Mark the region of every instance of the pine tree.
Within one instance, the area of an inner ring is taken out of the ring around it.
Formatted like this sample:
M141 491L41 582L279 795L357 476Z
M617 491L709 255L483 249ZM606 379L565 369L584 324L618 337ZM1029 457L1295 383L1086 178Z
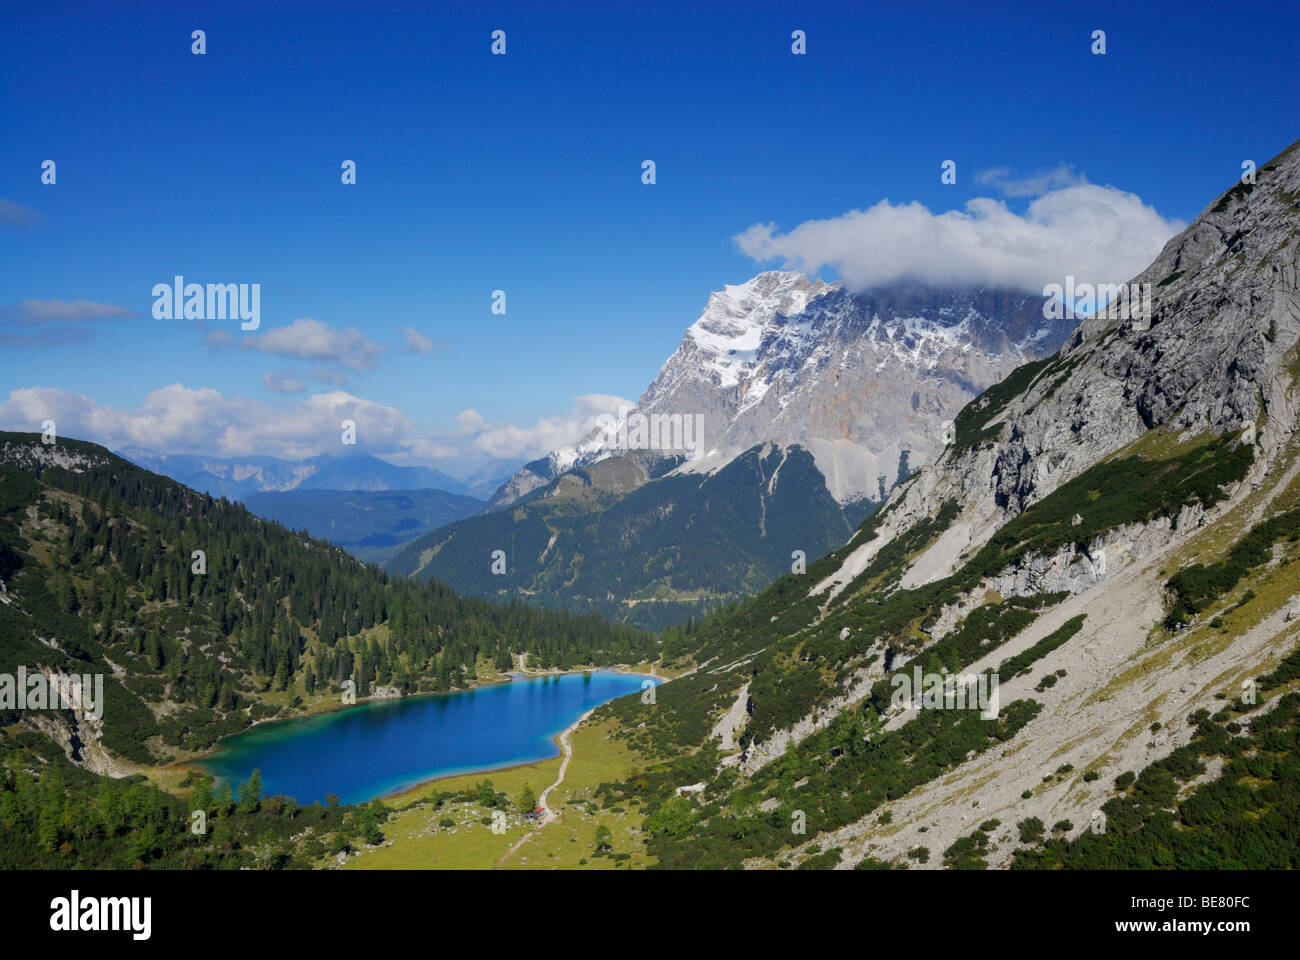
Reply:
M248 781L240 787L238 807L239 812L247 814L255 813L260 807L261 803L262 783L260 770L254 769L250 775Z

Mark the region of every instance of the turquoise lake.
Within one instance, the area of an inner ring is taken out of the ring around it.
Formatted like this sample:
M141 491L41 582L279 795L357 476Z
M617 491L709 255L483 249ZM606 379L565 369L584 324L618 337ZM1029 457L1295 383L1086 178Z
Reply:
M200 762L206 771L237 786L255 769L261 772L263 792L294 797L301 803L323 802L328 794L337 794L343 803L363 802L439 776L489 770L547 759L560 754L554 738L592 708L616 698L641 691L645 676L598 671L586 673L524 679L470 690L362 704L328 714L263 724L222 741L215 753Z

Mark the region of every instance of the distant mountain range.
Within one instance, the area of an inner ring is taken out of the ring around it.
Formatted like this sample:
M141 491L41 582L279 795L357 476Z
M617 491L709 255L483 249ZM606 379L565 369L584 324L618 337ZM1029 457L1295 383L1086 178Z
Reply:
M499 487L503 478L499 475L477 476L461 481L433 468L418 466L399 466L362 452L326 454L295 462L266 456L224 458L198 455L164 454L140 448L129 448L117 451L120 456L145 468L212 495L242 500L253 494L297 490L379 491L404 490L435 490L484 500Z
M436 578L479 597L510 598L607 616L657 630L750 595L791 569L798 556L811 563L832 549L908 475L927 461L950 420L977 394L1023 363L1054 353L1075 323L1044 320L1041 297L986 290L932 290L905 285L857 294L796 272L770 271L714 293L632 411L623 411L580 441L524 466L509 477L475 477L463 482L432 468L397 466L359 451L290 461L267 457L221 458L124 449L125 458L200 491L245 501L252 512L328 539L396 574ZM637 442L638 416L694 426L679 449ZM492 573L494 550L504 551L507 574Z
M705 308L628 416L697 417L704 437L701 451L620 450L622 430L595 429L579 443L527 464L491 497L491 507L505 506L570 469L627 453L644 461L674 461L670 468L693 473L714 471L757 444L800 445L811 452L831 494L841 503L883 499L900 475L923 464L940 441L943 427L969 400L1023 363L1055 353L1075 327L1075 322L1043 319L1043 297L996 290L939 290L904 285L858 293L793 272L769 271L711 294Z
M1071 332L1074 322L1044 320L1042 297L986 290L929 290L905 286L859 294L793 272L768 272L714 294L634 409L598 427L580 442L527 464L493 494L486 512L415 540L386 563L391 572L442 579L461 591L485 597L517 597L574 610L594 610L652 629L679 622L719 604L744 598L793 568L796 550L810 563L833 548L938 446L945 426L969 400L1024 362L1053 354ZM637 449L638 416L683 428L677 450L659 436ZM491 573L490 553L499 549L507 556L506 574Z
M331 541L364 561L385 560L405 543L420 535L480 511L484 505L483 500L439 490L413 490L357 491L304 489L281 492L253 493L244 498L244 504L249 511L265 519L275 520L292 530L305 530L312 536Z

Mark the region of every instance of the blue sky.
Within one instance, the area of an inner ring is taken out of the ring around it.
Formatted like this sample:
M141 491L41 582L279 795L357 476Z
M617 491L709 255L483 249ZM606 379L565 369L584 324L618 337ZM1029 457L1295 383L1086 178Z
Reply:
M813 5L514 4L284 5L218 4L43 5L10 12L0 49L0 426L17 428L49 405L74 436L174 450L300 452L324 442L329 402L312 397L339 389L374 406L373 449L401 462L424 462L461 474L491 453L506 461L536 454L592 413L578 396L637 397L715 290L803 254L800 240L766 244L775 259L759 263L732 239L755 224L773 224L777 238L807 221L837 222L847 211L917 202L936 216L987 196L1019 217L1036 197L1006 187L1043 171L1132 194L1168 224L1188 221L1239 175L1243 158L1262 164L1300 136L1296 4L1001 4L993 15L967 4ZM180 272L190 281L261 283L261 336L309 317L337 348L349 330L389 349L366 366L243 347L238 325L154 319L151 288ZM117 310L68 323L27 303L87 301ZM404 326L436 344L433 350L405 352ZM791 55L791 30L807 31L807 55ZM490 55L492 30L506 30L507 55ZM1106 30L1107 55L1090 54L1092 30ZM357 185L340 184L341 161L357 162ZM957 184L940 184L940 163L957 162ZM490 313L494 289L507 291L507 315ZM191 30L206 31L206 55L191 54ZM41 162L57 162L57 184L41 184ZM657 183L640 182L644 159L655 160ZM828 280L847 268L833 259L819 267ZM186 393L149 395L177 383Z

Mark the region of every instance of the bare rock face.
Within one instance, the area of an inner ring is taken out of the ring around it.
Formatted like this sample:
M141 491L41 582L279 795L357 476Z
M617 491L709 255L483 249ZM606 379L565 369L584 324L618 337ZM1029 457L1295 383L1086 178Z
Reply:
M979 546L1002 524L1076 475L1158 426L1170 426L1186 438L1208 432L1220 434L1253 429L1261 450L1256 470L1264 470L1278 443L1294 429L1297 411L1285 391L1293 376L1283 358L1300 337L1300 147L1295 145L1259 171L1255 186L1236 185L1205 210L1184 232L1171 239L1157 259L1131 282L1151 285L1150 318L1124 319L1098 315L1085 320L1062 347L1059 358L988 421L1003 426L995 441L975 449L948 449L904 491L882 530L881 545L950 498L964 505L960 523L970 530L970 545Z
M24 470L32 471L47 467L56 467L79 473L89 468L108 463L110 459L102 453L97 453L81 443L60 443L56 441L50 444L7 441L0 445L0 463L5 463Z
M749 448L768 442L809 449L836 500L883 499L901 476L925 462L941 438L944 426L968 400L1021 364L1056 351L1073 329L1074 321L1045 321L1040 297L1001 292L897 287L857 294L796 272L771 271L711 294L705 309L637 403L636 414L698 417L704 433L699 457L682 451L632 453L648 463L650 473L715 471ZM606 431L596 430L581 442L525 466L493 497L492 506L505 506L564 472L619 453Z
M1259 170L1256 184L1235 184L1181 234L1132 283L1151 287L1138 315L1091 315L1057 353L1023 367L960 411L953 440L893 494L790 606L781 606L772 592L761 610L779 627L745 626L700 649L699 658L739 655L732 634L755 633L765 650L784 640L792 653L783 661L712 670L725 691L745 685L754 706L742 751L721 759L730 770L714 782L722 814L737 816L765 784L743 779L782 755L790 744L812 737L875 682L913 661L948 674L998 671L1024 654L1031 669L1018 669L1001 679L1003 703L1033 697L1038 713L1000 750L973 751L903 797L891 797L889 826L872 809L855 822L817 834L822 848L842 847L846 869L853 857L904 863L917 844L942 849L970 834L972 820L1086 821L1112 794L1112 774L1139 769L1189 741L1185 719L1268 671L1295 649L1294 621L1300 617L1292 543L1272 545L1273 560L1182 624L1169 584L1192 565L1217 561L1263 519L1291 508L1300 472L1300 142ZM1016 522L1026 509L1115 456L1144 458L1148 464L1188 460L1179 456L1195 440L1222 439L1200 480L1214 480L1224 498L1165 496L1173 488L1158 481L1134 481L1123 470L1099 469L1043 512L1044 524ZM1012 636L989 647L960 652L941 643L978 611L1010 596L1034 596L1036 616ZM829 771L837 761L829 742L799 756L799 771ZM888 732L911 722L877 700L872 705ZM1095 764L1096 786L1084 776L1065 784L1055 773ZM793 862L805 852L796 838L780 856ZM978 554L1000 530L999 551ZM803 682L834 680L805 696ZM1254 444L1248 467L1235 444ZM1137 483L1159 483L1159 500ZM745 866L770 867L770 859L746 860ZM992 866L1011 866L1009 850Z

